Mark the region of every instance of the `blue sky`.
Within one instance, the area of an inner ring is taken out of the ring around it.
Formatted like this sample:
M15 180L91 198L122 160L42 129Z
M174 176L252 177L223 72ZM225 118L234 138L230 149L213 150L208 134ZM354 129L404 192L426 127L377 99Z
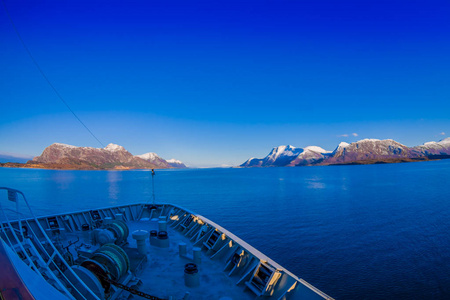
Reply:
M154 152L167 159L176 158L192 166L238 165L250 157L265 157L273 146L290 144L297 147L316 145L332 151L340 141L350 142L365 138L392 138L408 146L447 137L450 131L450 1L155 1L38 1L3 0L23 39L46 75L73 110L105 145L111 142L121 145L134 154ZM102 147L78 122L54 93L27 54L8 19L5 9L0 7L0 152L39 156L45 147L55 142L94 147Z

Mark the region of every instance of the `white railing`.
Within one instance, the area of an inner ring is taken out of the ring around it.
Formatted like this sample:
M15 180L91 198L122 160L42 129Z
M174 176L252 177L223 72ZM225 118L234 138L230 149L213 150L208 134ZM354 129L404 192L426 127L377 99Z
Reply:
M36 269L31 256L35 255L39 261L45 262L39 266L47 276L52 277L56 289L70 299L76 299L68 290L66 285L69 285L72 291L76 292L77 296L83 299L88 299L76 287L66 276L63 272L70 272L72 277L89 293L89 299L99 299L84 283L74 272L59 252L44 230L31 209L25 196L21 191L14 189L0 186L0 190L5 190L7 193L7 200L15 203L16 210L4 207L3 203L3 199L0 198L0 223L1 227L0 236L16 255L20 257L19 252L23 254L22 259L28 261L27 265L32 269ZM19 205L19 198L21 198L26 205L32 218L23 220L24 213L20 212ZM39 236L44 238L45 242L50 248L51 254L47 251L46 247L39 247L40 251L35 248L32 242L40 243ZM31 237L24 235L22 220L26 223ZM18 220L11 220L6 211L15 213ZM42 273L39 270L35 270L37 275L43 277ZM37 227L40 232L35 232L33 227ZM34 221L35 226L31 226L30 221ZM17 223L18 229L12 225ZM65 270L61 270L62 266ZM57 272L58 276L53 272ZM33 254L30 255L28 251Z

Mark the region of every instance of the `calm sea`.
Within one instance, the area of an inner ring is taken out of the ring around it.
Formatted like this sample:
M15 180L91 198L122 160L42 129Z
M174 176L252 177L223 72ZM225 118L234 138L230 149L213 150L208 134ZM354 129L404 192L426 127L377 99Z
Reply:
M248 242L300 277L337 299L450 299L450 160L429 162L356 166L280 168L159 170L154 178L156 201L174 203L188 208L213 220ZM65 171L0 168L0 185L19 189L24 192L35 211L39 215L113 205L149 201L153 197L150 171Z

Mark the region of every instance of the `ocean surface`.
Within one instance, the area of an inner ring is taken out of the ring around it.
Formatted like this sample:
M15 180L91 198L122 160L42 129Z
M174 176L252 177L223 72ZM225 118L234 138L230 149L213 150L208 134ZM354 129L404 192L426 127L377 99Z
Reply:
M178 204L207 217L234 233L289 270L336 299L450 299L450 160L396 164L281 168L224 169L157 170L154 180L156 201ZM130 203L152 201L151 171L68 171L0 168L0 185L15 188L23 191L37 215L41 215ZM1 193L1 202L6 199L5 193Z

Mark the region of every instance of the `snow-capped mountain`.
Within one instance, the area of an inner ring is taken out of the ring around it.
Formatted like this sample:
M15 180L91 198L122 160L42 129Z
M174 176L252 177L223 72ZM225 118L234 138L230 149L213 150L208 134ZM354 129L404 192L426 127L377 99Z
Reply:
M301 148L296 148L290 145L286 146L281 146L273 148L269 155L264 158L261 165L263 166L267 166L271 165L276 166L286 165L288 164L298 156L304 150Z
M450 137L437 142L431 141L418 146L412 148L412 150L429 156L434 155L449 155L450 153Z
M319 165L342 164L364 164L386 162L395 162L423 160L442 158L450 158L450 137L438 142L429 142L422 145L410 148L391 139L382 140L374 139L364 139L350 144L342 142L331 152L316 146L310 146L303 148L298 148L291 146L280 146L272 149L268 156L262 159L252 158L243 163L241 167L289 166Z
M294 166L309 165L317 163L319 163L329 156L331 152L317 146L308 146L303 149L304 151L297 156L289 165L290 166Z
M34 158L30 163L33 165L42 165L42 167L62 169L136 169L171 168L174 167L156 154L151 152L141 155L134 156L123 147L116 144L109 144L104 148L82 147L58 143L54 143L46 148L41 155Z
M142 159L146 161L154 164L160 168L169 168L171 167L169 163L165 160L159 156L155 153L151 152L140 155L139 155L134 156Z
M105 148L79 147L58 143L54 143L45 149L41 155L34 158L32 162L36 164L51 164L56 167L63 168L97 169L131 168L158 168L155 164L146 161L139 158L135 157L121 146L114 144L108 144Z
M178 168L187 168L187 167L184 163L179 160L174 159L171 159L167 160L167 162L171 167Z
M252 158L246 161L242 166L251 167L258 166L283 166L287 165L299 155L304 150L301 148L296 148L289 145L285 146L281 146L273 148L271 152L263 159Z
M326 164L343 164L368 161L379 161L397 159L402 159L417 158L418 156L412 153L412 151L408 147L397 142L391 139L382 140L374 139L365 139L346 145L341 145L342 143L337 148L333 155L327 159Z
M244 167L261 167L262 163L262 159L258 159L253 157L249 159L239 166Z
M116 144L111 143L107 145L104 149L104 150L112 152L115 152L126 151L124 147ZM74 147L73 145L72 147Z
M135 156L155 164L161 167L168 168L187 168L185 164L178 160L174 159L165 160L159 156L155 153L151 152L140 155Z
M254 167L256 166L260 167L273 166L286 166L303 165L315 162L323 159L330 152L316 146L310 146L303 148L297 148L290 145L286 146L281 146L273 148L271 152L263 159L251 158L241 165L243 167Z
M333 155L337 152L342 150L348 146L349 145L351 144L345 142L341 142L332 153Z
M146 160L150 160L161 159L156 153L152 152L150 152L143 154L139 155L135 155L135 156Z

